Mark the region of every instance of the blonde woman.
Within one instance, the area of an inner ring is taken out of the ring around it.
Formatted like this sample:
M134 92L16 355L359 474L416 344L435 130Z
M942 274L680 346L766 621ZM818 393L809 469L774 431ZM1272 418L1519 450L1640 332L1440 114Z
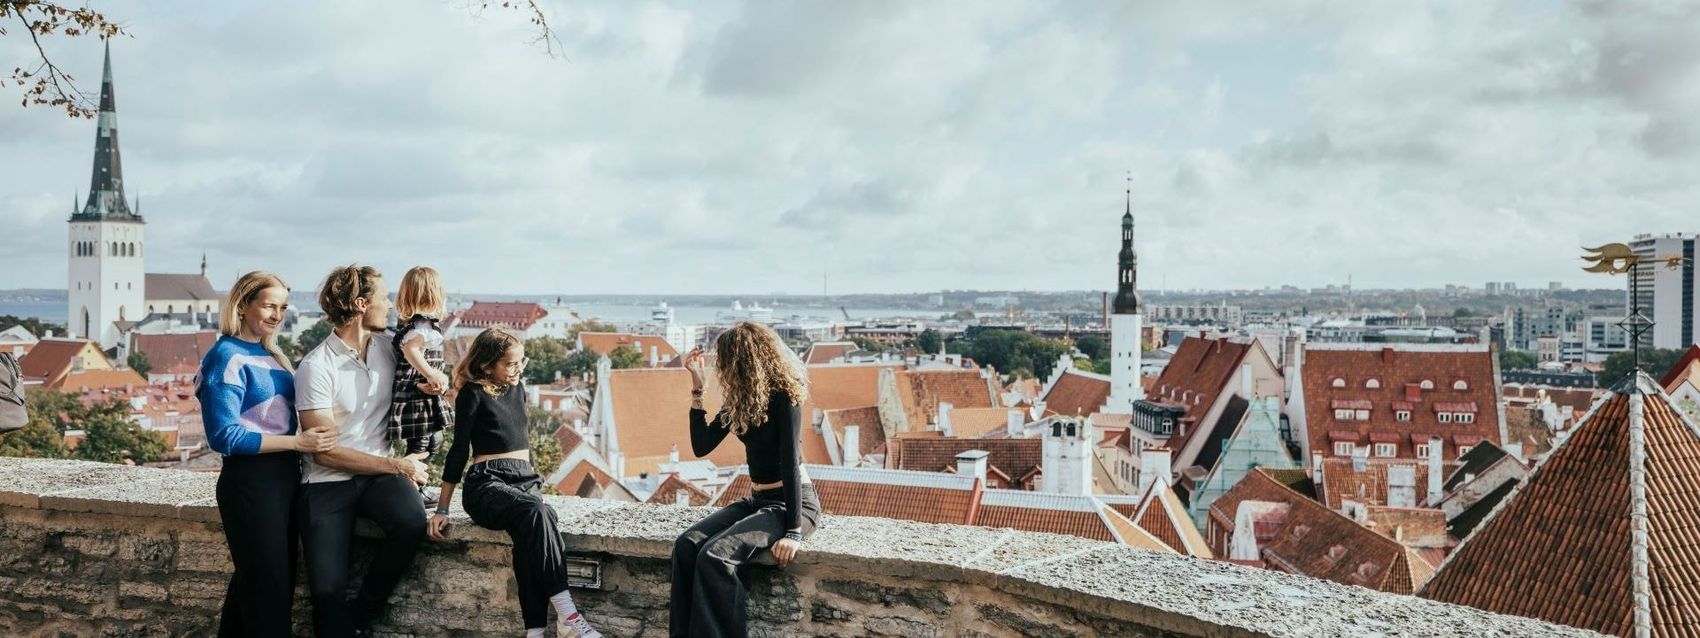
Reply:
M197 391L208 445L224 457L216 488L216 498L234 568L221 613L219 636L290 636L297 527L292 508L301 479L300 453L324 452L335 443L334 433L324 427L297 433L292 366L275 344L275 337L288 308L289 287L273 274L250 271L233 285L221 313L221 336L202 360Z
M789 565L819 523L820 503L800 463L801 406L808 400L807 378L802 364L771 328L755 322L741 322L715 339L716 371L725 401L711 422L703 408L703 354L700 348L690 352L683 363L693 379L689 417L693 453L699 458L708 455L731 433L745 445L753 493L715 512L680 535L673 548L670 635L676 637L746 636L746 593L736 574L742 565L760 551L769 550L781 566Z

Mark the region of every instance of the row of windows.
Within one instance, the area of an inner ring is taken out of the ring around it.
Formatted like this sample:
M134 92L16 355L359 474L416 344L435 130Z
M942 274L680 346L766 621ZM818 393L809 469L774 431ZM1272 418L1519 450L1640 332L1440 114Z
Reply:
M76 282L76 290L92 290L94 286L94 282ZM133 283L127 282L123 284L122 290L133 290ZM121 290L119 282L114 282L114 291Z
M1364 388L1369 389L1380 389L1382 386L1379 380L1374 378L1364 381ZM1335 377L1331 382L1331 387L1336 388L1346 388L1348 384L1344 378ZM1469 389L1469 384L1465 381L1460 379L1454 382L1452 386L1454 390L1464 391ZM1433 390L1436 386L1432 380L1423 380L1418 384L1420 389L1425 390Z
M134 242L107 242L105 245L110 256L117 257L133 257L140 255L140 245ZM73 242L73 254L80 257L97 256L98 252L97 243L88 241Z
M1334 409L1334 418L1338 421L1370 421L1370 410L1360 409ZM1440 423L1455 423L1468 424L1474 422L1474 414L1466 412L1439 412L1436 417ZM1396 410L1394 414L1397 422L1410 422L1413 414L1408 410Z
M1374 443L1371 452L1374 457L1385 458L1392 458L1397 456L1397 445L1393 443ZM1356 446L1353 442L1335 442L1334 447L1334 455L1339 456L1352 456ZM1420 459L1428 459L1430 452L1430 445L1426 443L1415 445L1416 456ZM1460 445L1457 452L1460 457L1467 453L1473 446Z

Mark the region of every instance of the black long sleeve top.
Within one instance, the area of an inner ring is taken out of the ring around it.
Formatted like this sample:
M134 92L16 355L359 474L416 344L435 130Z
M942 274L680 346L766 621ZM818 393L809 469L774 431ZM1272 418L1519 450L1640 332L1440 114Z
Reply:
M459 390L455 403L455 420L453 440L443 468L443 481L450 483L460 484L470 451L473 455L496 454L529 448L528 426L525 409L525 393L523 385L510 386L503 394L493 395L477 384L470 383Z
M737 438L745 445L751 481L755 483L781 482L786 509L785 520L786 530L801 528L800 430L802 421L801 406L793 404L783 392L773 392L766 411L767 420L764 424L750 428ZM698 458L709 455L725 438L731 429L721 423L718 415L710 423L704 410L692 408L690 412L690 427L693 452Z

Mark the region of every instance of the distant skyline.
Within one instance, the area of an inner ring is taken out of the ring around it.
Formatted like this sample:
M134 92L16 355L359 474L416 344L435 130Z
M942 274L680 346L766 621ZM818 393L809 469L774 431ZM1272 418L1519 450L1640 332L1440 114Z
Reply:
M127 196L142 198L149 272L195 272L205 251L218 289L246 269L277 270L299 290L312 290L333 264L371 262L395 278L413 264L437 266L450 289L501 294L837 294L947 290L1110 290L1126 176L1131 171L1142 289L1253 289L1275 287L1434 288L1511 280L1524 287L1619 288L1623 281L1580 272L1580 247L1700 226L1700 7L1658 2L1336 3L1332 2L1050 3L543 3L566 51L560 60L544 55L521 13L408 0L354 3L162 2L94 4L134 34L112 45ZM19 108L10 87L0 108L0 214L7 227L0 289L65 288L66 223L74 195L86 196L95 125L45 108ZM48 52L88 90L99 89L100 42L78 38L46 40ZM0 60L28 60L29 42L0 37Z

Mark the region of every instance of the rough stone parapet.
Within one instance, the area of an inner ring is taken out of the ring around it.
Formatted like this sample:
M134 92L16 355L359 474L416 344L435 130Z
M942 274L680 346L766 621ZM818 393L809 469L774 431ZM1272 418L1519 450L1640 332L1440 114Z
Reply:
M1593 632L1306 578L1065 536L859 517L828 517L795 566L785 570L757 567L748 572L753 636L1150 636L1154 637L1321 636L1599 636ZM56 460L0 459L0 635L211 635L230 569L212 495L217 475ZM574 590L582 610L610 636L664 636L667 622L668 564L672 538L710 510L550 496L569 548L600 563L602 588ZM517 635L518 614L506 535L478 528L457 511L449 543L428 543L379 628L393 636ZM355 573L380 534L363 526ZM297 594L297 632L309 635L305 590Z

